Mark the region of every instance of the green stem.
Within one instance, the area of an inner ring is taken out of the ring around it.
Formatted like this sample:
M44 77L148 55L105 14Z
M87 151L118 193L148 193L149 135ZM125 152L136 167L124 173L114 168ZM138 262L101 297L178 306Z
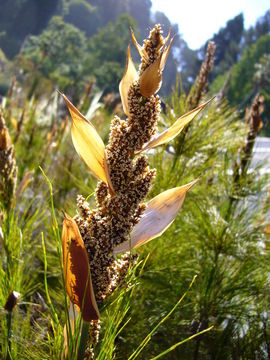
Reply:
M12 313L10 312L8 312L6 316L7 320L7 345L6 358L4 359L9 360L11 360L11 342L10 337L11 339L11 327Z
M192 280L187 290L178 301L175 305L166 316L164 316L161 320L151 331L144 339L138 347L131 355L128 359L128 360L132 360L136 359L141 352L144 348L149 342L150 341L153 334L156 333L157 329L168 319L175 310L181 303L192 286L197 276L198 275L195 275Z
M84 358L85 351L87 343L88 337L89 326L89 322L87 322L83 321L81 333L80 340L80 344L79 344L77 360L83 360Z

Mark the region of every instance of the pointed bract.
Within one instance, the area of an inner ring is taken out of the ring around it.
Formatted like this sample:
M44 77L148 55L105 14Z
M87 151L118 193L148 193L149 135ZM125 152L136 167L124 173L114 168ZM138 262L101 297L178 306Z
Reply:
M130 235L130 241L127 241L121 244L114 249L114 254L129 251L130 247L134 249L163 234L163 233L172 223L176 217L180 208L183 204L187 191L198 181L196 180L185 185L165 191L158 195L149 202L146 209L137 225L136 224Z
M83 160L96 177L103 181L109 185L111 183L109 178L109 174L105 172L105 146L101 138L94 127L79 111L67 98L63 93L62 95L67 105L72 118L72 122L71 133L73 143L76 150L78 154Z
M164 45L167 43L170 37L171 33L171 29L170 29L167 36L164 40Z
M180 117L171 127L167 129L157 136L152 139L147 143L144 144L141 150L137 152L137 154L141 152L155 147L163 144L167 143L173 139L182 131L185 126L193 120L195 116L199 114L209 103L212 99L209 100L198 107Z
M141 94L145 97L149 97L156 93L160 88L162 83L162 72L160 69L160 65L162 57L162 54L160 57L156 59L153 63L144 70L140 77L140 90Z
M136 38L132 29L130 29L132 38L132 40L136 48L139 53L140 57L146 61L148 61L148 55L145 49L137 42Z
M92 285L91 276L87 253L82 238L75 220L66 214L65 215L63 224L62 237L63 263L64 278L65 280L67 294L72 302L82 314L83 320L86 321L97 320L99 317L99 313Z
M130 52L130 46L128 46L127 55L127 61L125 73L119 85L119 90L122 103L123 107L123 109L126 115L129 116L128 99L128 92L130 87L135 80L137 75L137 72L131 57Z
M166 62L169 55L170 50L173 42L173 37L170 41L169 46L166 48L164 50L162 54L160 66L161 71L163 71L165 67Z
M141 94L145 97L149 97L156 93L160 88L162 83L162 75L172 44L173 40L172 38L168 47L163 49L160 54L158 58L150 65L144 70L140 77L140 88ZM168 40L166 37L166 41Z

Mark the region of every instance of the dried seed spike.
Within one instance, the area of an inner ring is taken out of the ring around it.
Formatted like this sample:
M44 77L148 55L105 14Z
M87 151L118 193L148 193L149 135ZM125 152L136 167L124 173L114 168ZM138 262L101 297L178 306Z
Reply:
M159 89L161 87L162 79L162 71L160 70L160 66L162 58L162 53L151 65L147 67L145 71L141 74L140 79L140 90L141 94L145 97L149 97L156 93Z
M139 53L140 57L146 61L147 62L149 57L148 56L147 52L145 50L137 41L134 33L132 29L133 28L130 28L132 39L133 42L136 48Z
M115 195L115 191L113 187L113 185L111 181L110 174L110 170L109 165L107 161L106 149L105 151L105 163L104 161L105 168L105 172L108 184L109 191L111 195L111 196Z
M103 181L108 184L108 180L106 176L105 167L105 146L101 138L94 127L79 111L67 98L65 95L60 93L63 97L68 107L72 120L71 134L73 143L76 150L79 155L94 174L97 177Z
M180 208L183 204L186 194L190 189L198 180L194 180L188 184L165 191L158 195L150 201L138 224L135 226L130 235L131 242L127 241L121 244L114 249L114 254L117 254L121 252L125 252L130 250L130 244L132 248L137 248L151 240L158 237L163 234L172 223L176 217Z
M141 150L136 153L137 154L141 152L155 147L166 143L170 141L176 137L183 129L185 126L193 120L195 116L199 114L213 99L214 98L212 98L195 109L187 113L182 116L177 120L175 122L171 127L167 129L144 145Z
M162 48L163 48L162 51L166 50L165 49L165 46L169 39L170 38L171 30L169 30L169 32L166 38L164 39L163 40L156 49L159 50Z
M1 163L0 180L0 196L2 204L6 210L9 210L13 199L14 199L15 192L17 181L17 168L15 159L15 155L14 146L11 140L8 129L6 126L5 121L3 117L2 111L0 106L0 159Z
M29 171L25 173L23 178L20 183L17 189L15 197L12 202L11 207L12 208L14 208L20 198L29 184L33 181L33 171Z
M87 253L82 238L75 220L66 214L63 222L62 239L63 261L63 269L67 292L71 301L82 314L84 321L98 320L99 314L92 285L91 276Z
M1 129L0 130L0 150L5 150L11 146L13 146L12 145L9 133L6 127L5 127Z
M119 90L122 103L123 107L123 109L126 115L129 116L128 99L128 92L130 87L135 80L137 75L137 72L131 57L130 52L130 45L128 46L127 55L127 61L125 73L119 85Z

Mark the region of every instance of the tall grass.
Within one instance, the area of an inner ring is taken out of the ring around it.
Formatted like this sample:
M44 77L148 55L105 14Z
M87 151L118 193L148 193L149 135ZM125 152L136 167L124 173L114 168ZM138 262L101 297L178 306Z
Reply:
M261 359L270 357L269 320L269 230L269 196L267 192L268 178L260 173L260 168L250 163L245 175L236 184L234 174L249 130L234 109L229 108L225 101L221 106L214 102L191 124L184 138L180 136L169 144L148 154L151 165L157 169L157 177L149 197L199 177L200 181L186 200L184 207L172 226L163 236L138 251L139 257L135 266L130 266L125 279L100 309L102 324L99 343L92 347L96 359L187 359ZM64 356L66 339L68 346L67 358L75 359L81 332L81 317L77 319L75 331L71 330L73 320L63 278L60 227L62 219L61 209L75 214L75 199L78 191L88 198L90 206L94 205L93 193L96 182L74 153L68 133L70 128L56 91L48 98L22 98L15 86L2 106L15 148L19 183L28 171L32 171L34 180L27 185L14 207L7 211L1 203L0 219L0 352L4 359L59 359ZM188 110L188 96L176 88L167 102L166 114L161 115L160 130L170 126L174 120ZM110 113L100 106L91 112L90 98L86 97L81 103L82 112L89 113L104 142L108 140ZM20 294L18 303L10 314L3 308L11 291L16 291ZM64 337L65 325L68 333Z
M180 154L176 157L175 153L169 148L165 148L156 156L151 158L159 174L153 190L156 194L168 186L174 186L200 175L200 181L187 199L183 209L170 229L157 241L148 245L139 252L143 254L150 252L151 254L142 278L142 284L136 297L136 306L131 308L132 320L123 335L123 342L119 350L119 358L124 359L127 347L134 346L134 332L142 339L156 320L168 310L188 285L195 273L198 277L193 288L188 292L184 307L180 308L159 330L144 354L144 358L152 358L161 350L212 325L212 330L170 353L168 359L198 359L263 358L269 356L269 339L265 320L269 315L267 304L268 297L265 291L269 285L267 269L269 265L268 241L264 229L266 222L269 203L266 188L269 178L260 174L260 167L249 164L250 168L238 184L235 183L234 170L239 160L240 149L244 146L248 128L237 119L237 114L224 103L221 107L214 104L205 110L202 116L194 121L191 125ZM179 114L185 106L187 97L174 90L170 102L171 106L164 117L164 124L170 123L171 113Z

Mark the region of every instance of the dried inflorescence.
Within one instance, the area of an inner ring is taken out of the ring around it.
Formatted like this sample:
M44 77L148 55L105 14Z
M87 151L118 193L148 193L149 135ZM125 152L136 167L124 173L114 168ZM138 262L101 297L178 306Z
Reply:
M3 205L6 209L10 208L15 192L17 180L17 170L14 151L14 146L12 145L8 130L5 124L5 122L0 108L0 198Z
M263 113L264 109L264 97L257 94L254 99L252 104L250 108L246 110L246 122L249 128L245 146L242 150L241 166L241 174L245 173L248 163L252 156L253 147L255 142L256 137L263 126L263 122L261 118L261 114Z
M240 149L240 161L234 163L234 183L237 189L239 189L239 185L240 181L246 174L250 161L252 158L252 153L256 138L263 125L263 120L262 122L261 115L264 110L264 97L257 94L254 99L252 103L251 107L246 109L245 119L248 127L248 131L245 145Z
M189 94L187 101L187 110L191 110L197 107L202 99L205 95L208 84L209 75L213 68L214 62L214 57L216 46L214 42L210 41L208 44L205 60L201 65L200 71L195 81L195 84ZM182 151L184 144L186 136L189 130L191 124L188 125L184 130L176 148L176 157L180 155Z
M192 109L198 105L204 96L207 88L209 75L213 68L214 64L214 56L216 48L216 46L214 42L213 41L209 41L208 43L205 60L202 64L200 70L200 72L196 79L195 84L195 91L192 95L188 100L189 105L189 109Z
M132 229L138 222L142 213L145 209L145 205L141 204L148 193L151 183L155 176L155 170L149 168L147 159L144 155L134 159L135 152L141 149L143 145L151 139L155 132L160 110L160 104L159 97L153 95L148 98L142 97L140 90L139 79L131 85L128 95L128 100L130 116L126 120L122 120L116 116L112 122L109 143L106 149L106 157L110 172L111 181L116 195L111 196L108 186L103 182L99 183L96 192L97 209L91 211L88 205L82 197L78 197L78 203L79 215L76 219L88 253L94 290L97 302L101 302L110 294L125 275L129 262L129 257L125 255L119 260L115 260L112 254L113 248L127 240ZM164 43L160 26L156 26L151 32L143 47L148 57L142 61L140 74L160 56L160 51Z
M82 313L83 320L90 322L93 330L95 329L95 340L98 333L98 307L121 283L126 275L131 264L136 261L136 257L129 254L130 247L135 248L161 235L173 221L182 205L187 192L196 181L163 192L147 203L143 204L156 173L156 169L150 169L146 155L141 155L142 151L167 143L179 134L183 129L208 103L202 105L179 118L171 127L154 137L160 112L160 100L156 93L161 86L162 74L173 40L166 47L169 37L163 38L160 25L156 25L149 35L143 46L139 45L132 31L132 39L141 57L141 63L138 73L133 64L128 47L126 71L119 87L123 108L127 117L124 121L115 116L111 124L109 142L106 148L94 127L63 94L72 118L71 136L76 150L91 170L100 180L95 191L96 209L92 209L82 195L77 198L78 213L73 219L65 215L62 237L63 253L68 259L63 259L67 291L71 300ZM85 300L89 306L88 310L83 309L82 289L87 288ZM83 286L86 271L90 274L88 283ZM126 253L116 259L114 254ZM88 255L89 264L84 261Z
M84 356L84 358L89 359L93 359L94 357L94 351L92 346L94 346L98 343L99 339L100 329L100 321L98 320L92 320L90 323L90 330L88 334L88 344L91 344L91 346L88 346L86 349Z

